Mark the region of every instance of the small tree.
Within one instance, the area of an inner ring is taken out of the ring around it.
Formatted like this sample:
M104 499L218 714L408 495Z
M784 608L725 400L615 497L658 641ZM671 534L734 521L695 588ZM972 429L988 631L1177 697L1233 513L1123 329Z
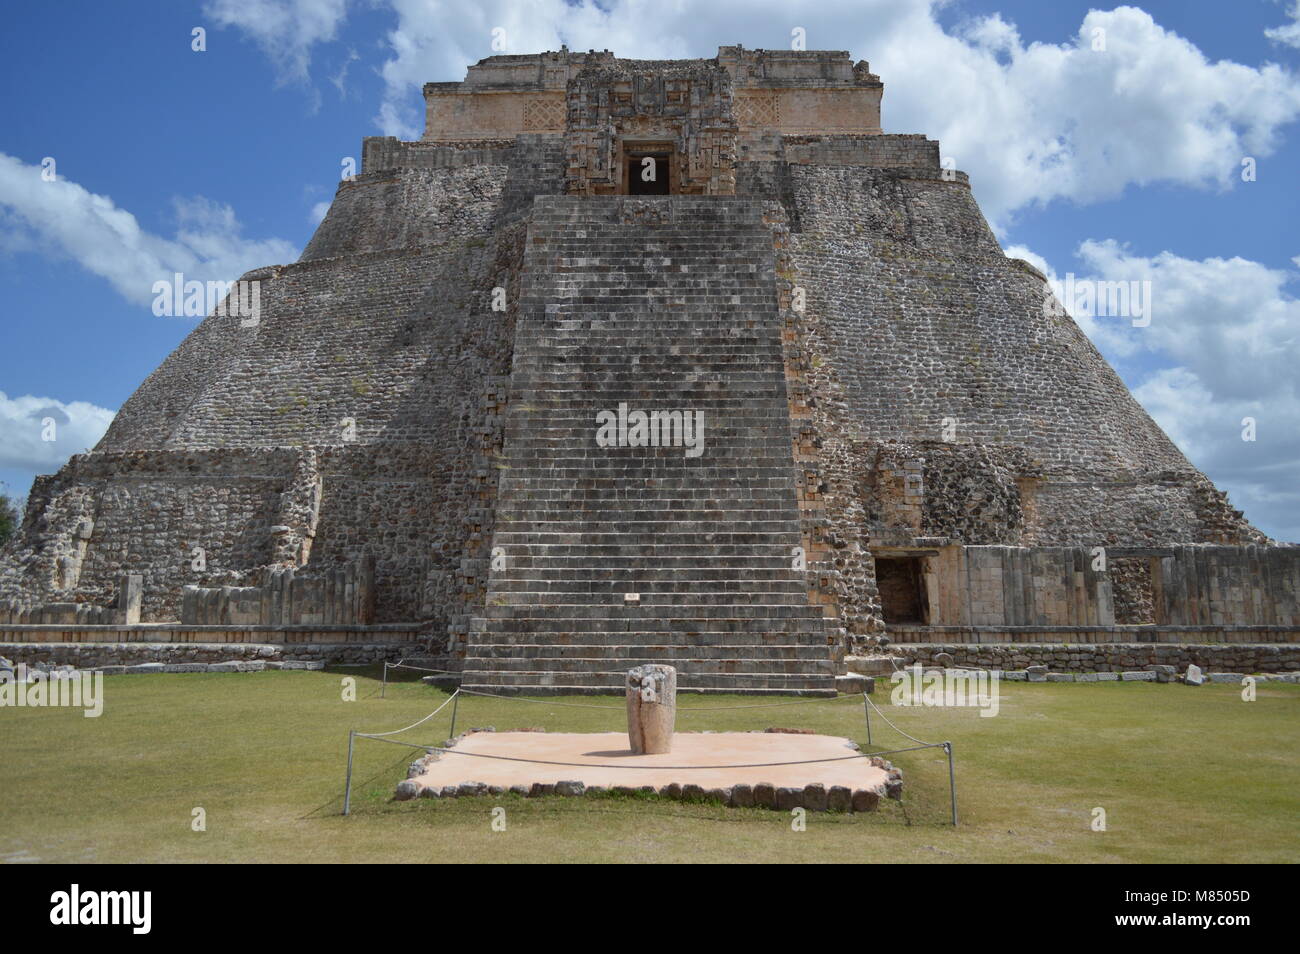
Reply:
M4 490L0 484L0 547L10 540L17 531L20 524L21 517L13 499Z

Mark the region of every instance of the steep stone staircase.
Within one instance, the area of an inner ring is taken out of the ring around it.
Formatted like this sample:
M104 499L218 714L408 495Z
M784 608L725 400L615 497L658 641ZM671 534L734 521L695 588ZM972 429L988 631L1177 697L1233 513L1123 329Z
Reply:
M493 552L485 616L472 622L462 685L495 692L558 693L622 692L624 670L649 661L674 664L683 691L834 694L834 668L820 611L809 603L803 570L794 569L800 537L771 239L758 200L726 197L544 197L536 199L528 232ZM691 457L684 446L597 446L597 413L628 411L703 411L703 452Z

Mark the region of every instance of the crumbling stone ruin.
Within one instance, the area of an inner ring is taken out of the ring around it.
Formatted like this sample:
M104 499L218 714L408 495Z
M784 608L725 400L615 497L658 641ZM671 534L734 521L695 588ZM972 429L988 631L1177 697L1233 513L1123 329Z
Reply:
M461 82L427 84L423 139L366 138L361 173L345 182L299 262L254 270L259 315L219 308L137 389L96 448L34 484L21 532L0 557L3 639L9 643L236 643L412 649L426 641L464 669L464 684L502 691L619 691L629 666L672 664L684 691L831 693L840 656L886 634L897 644L1264 644L1296 641L1300 551L1262 536L1160 431L1026 262L1005 257L973 198L966 175L942 165L937 141L880 129L881 80L842 51L752 51L735 46L709 59L649 62L597 52L488 57Z

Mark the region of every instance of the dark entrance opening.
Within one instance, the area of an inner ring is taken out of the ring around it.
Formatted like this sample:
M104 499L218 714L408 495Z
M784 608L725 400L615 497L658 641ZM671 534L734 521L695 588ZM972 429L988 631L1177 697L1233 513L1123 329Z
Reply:
M670 153L656 151L628 152L627 178L629 195L671 195L670 170Z
M928 622L928 603L926 599L922 562L920 558L905 557L887 558L877 557L875 561L877 585L881 600L885 623L924 624Z

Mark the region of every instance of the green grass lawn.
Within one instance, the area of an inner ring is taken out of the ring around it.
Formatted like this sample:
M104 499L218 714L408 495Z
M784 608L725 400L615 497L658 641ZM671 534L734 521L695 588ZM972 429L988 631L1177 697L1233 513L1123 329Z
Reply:
M949 827L947 765L940 749L893 756L906 775L904 799L868 816L808 814L806 831L793 831L789 814L633 797L390 801L415 749L358 741L352 816L340 816L348 730L381 731L415 722L447 697L417 682L393 683L382 700L374 670L345 671L112 676L105 679L105 712L96 720L69 709L0 708L0 859L75 862L835 861L868 862L1300 862L1300 686L1260 683L1257 702L1242 702L1238 687L1147 684L1003 684L1000 716L981 719L975 709L890 708L887 684L873 698L901 728L923 739L955 742L961 826ZM678 730L800 727L865 741L861 704L848 702L678 715ZM622 712L462 696L457 728L542 726L552 731L623 730ZM438 745L447 737L449 710L401 739ZM681 696L680 707L754 704L756 698ZM910 744L876 723L875 750ZM357 702L342 702L341 679L357 678ZM1106 810L1108 831L1090 830L1094 806ZM620 706L620 699L580 697L559 702ZM506 807L506 831L492 831L491 810ZM190 830L194 808L206 810L207 831Z

